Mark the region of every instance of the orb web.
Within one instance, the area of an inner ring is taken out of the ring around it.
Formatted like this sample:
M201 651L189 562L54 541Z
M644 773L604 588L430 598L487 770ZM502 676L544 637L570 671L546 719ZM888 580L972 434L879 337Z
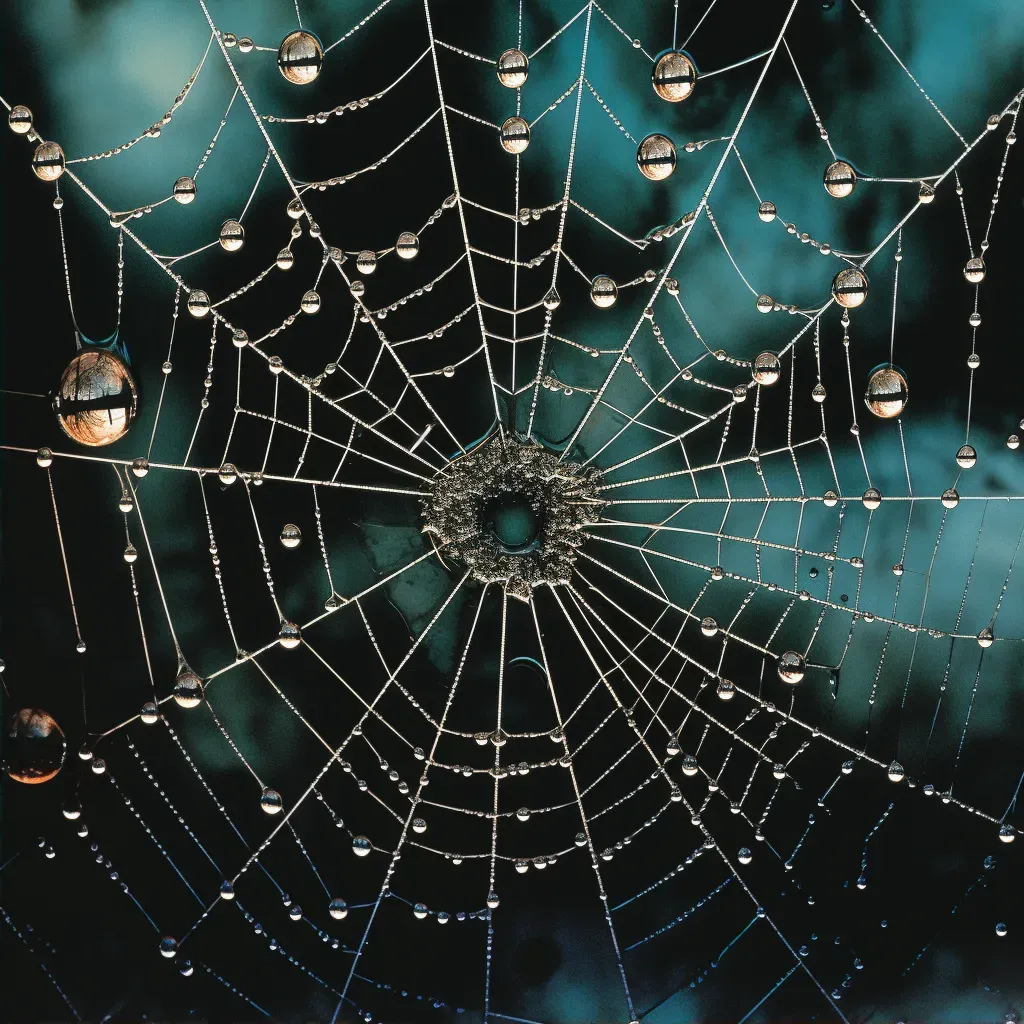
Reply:
M69 298L61 382L8 382L55 391L52 408L14 424L3 447L44 501L38 543L54 546L62 628L48 643L71 646L82 667L83 719L51 717L37 667L8 658L14 781L66 787L62 813L39 845L47 860L93 857L135 914L130 930L201 1013L288 1016L302 1006L333 1020L572 1021L583 1010L600 1020L772 1019L793 1012L849 1021L880 1005L911 1015L933 950L972 906L991 946L1011 935L1019 756L989 751L1021 636L1019 479L1007 457L1020 443L974 395L984 302L1001 277L997 233L1022 93L1000 97L961 134L856 0L840 12L922 121L939 122L922 178L866 173L900 161L823 111L849 111L808 68L819 19L787 1L760 19L763 46L706 70L700 44L716 21L713 0L684 38L678 4L660 12L588 3L550 25L508 5L500 40L471 14L385 0L338 34L315 32L304 6L278 46L258 17L229 33L214 4L197 0L207 45L164 116L130 140L85 157L55 141L69 126L3 100L35 205L53 188L54 272ZM114 334L98 346L78 329L75 279L101 227L117 239ZM87 984L62 981L47 943L3 909L10 933L79 1020L116 993L116 964ZM928 266L943 259L961 291L942 351L908 321L927 286ZM168 195L149 202L99 171L139 147L160 154ZM575 1007L543 989L560 968L545 930L577 950L594 992ZM811 132L776 168L757 127L775 116ZM196 167L172 135L194 105L214 129ZM926 399L938 388L968 395L954 427ZM942 878L927 922L907 875ZM135 275L145 293L146 322L121 311ZM1012 1006L983 983L974 986L991 1013ZM64 233L72 205L95 234ZM134 824L145 836L135 849L116 837ZM93 652L131 647L121 667ZM871 194L877 210L844 221Z

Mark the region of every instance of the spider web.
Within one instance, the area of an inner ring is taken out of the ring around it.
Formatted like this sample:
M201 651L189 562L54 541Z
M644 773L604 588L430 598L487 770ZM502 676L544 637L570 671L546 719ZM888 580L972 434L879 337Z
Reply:
M779 216L758 224L774 170L742 155L744 130L766 98L814 126L826 164L855 149L856 135L827 131L792 32L796 1L764 17L765 46L699 76L736 84L715 137L677 143L680 169L694 180L654 229L615 190L649 188L632 163L641 134L618 115L645 86L656 53L595 1L540 35L517 8L515 40L532 62L529 83L511 92L494 84L494 59L469 50L448 12L386 0L327 46L321 94L341 102L308 115L256 98L276 47L239 45L200 0L209 42L166 117L118 148L68 160L55 195L100 209L118 238L117 328L136 265L167 293L166 359L150 381L152 424L135 424L128 457L57 446L45 475L76 641L88 659L93 627L67 529L70 499L60 477L74 459L116 475L125 535L119 625L142 650L134 681L100 696L89 668L77 831L159 940L173 936L173 966L225 985L238 1013L289 1016L301 1001L328 1009L324 1019L398 1020L451 1014L535 1024L576 1014L514 984L502 946L520 938L531 885L581 939L581 958L600 979L594 1019L702 1020L698 1006L746 1021L794 1004L830 1019L860 1019L888 982L864 969L889 926L905 875L872 871L878 845L901 850L907 834L968 831L993 852L1012 839L1019 766L1012 755L996 770L970 728L991 685L1013 670L1022 625L1014 568L1022 535L1015 494L954 462L956 445L969 443L975 367L958 356L954 386L969 388L966 423L936 471L913 460L929 436L901 418L876 429L860 398L869 346L888 364L912 357L901 323L901 273L928 245L914 230L936 192L964 229L955 262L987 253L1023 94L961 135L855 1L856 26L943 134L942 158L921 177L859 175L858 189L884 189L898 213L858 251L833 247ZM603 516L587 533L570 582L516 602L418 532L434 477L495 435L503 445L529 440L600 473ZM83 167L169 135L179 110L214 72L226 109L192 177L200 200L224 133L255 134L262 159L226 174L247 245L237 258L196 223L182 254L165 254L159 218L180 212L172 199L111 201ZM911 921L883 957L893 978L915 970L950 919ZM350 78L379 90L348 101L327 72L363 41L378 59ZM868 304L844 315L827 284L844 266L871 270ZM800 270L758 288L748 224ZM996 877L980 863L951 868L943 916ZM4 918L78 1020L49 952L5 911ZM532 149L512 157L496 144L502 116L527 119ZM188 710L174 704L174 677L187 665L203 677L204 701ZM976 157L986 164L989 202L962 187L960 173ZM115 855L132 819L147 832L146 859ZM743 991L692 994L742 960ZM619 297L610 311L589 304L595 274L614 277ZM779 356L778 383L758 385L751 368L762 350ZM72 321L76 258L56 208ZM338 124L353 132L346 144L293 141ZM689 48L715 1L684 36L675 7L672 45ZM717 315L720 305L750 310L740 337ZM407 263L388 240L414 230L420 253ZM276 709L267 734L249 720L254 700ZM556 176L530 169L536 152L562 155ZM222 944L247 946L244 966L220 958ZM995 440L984 427L974 441L984 462ZM779 678L791 654L800 668L795 686ZM288 548L284 523L301 524L302 544ZM168 579L173 559L187 564L187 581ZM302 642L290 651L279 642L296 625ZM976 356L979 329L972 319L963 329ZM4 445L24 462L36 443ZM977 314L986 285L967 285ZM800 178L820 194L813 165Z

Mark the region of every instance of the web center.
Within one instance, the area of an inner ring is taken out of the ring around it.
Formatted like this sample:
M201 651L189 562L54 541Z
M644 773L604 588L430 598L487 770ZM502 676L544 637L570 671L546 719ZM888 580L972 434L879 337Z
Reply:
M485 509L483 519L485 527L490 530L500 546L505 552L513 554L522 553L533 548L538 541L542 525L541 516L530 501L523 493L507 492L493 499Z

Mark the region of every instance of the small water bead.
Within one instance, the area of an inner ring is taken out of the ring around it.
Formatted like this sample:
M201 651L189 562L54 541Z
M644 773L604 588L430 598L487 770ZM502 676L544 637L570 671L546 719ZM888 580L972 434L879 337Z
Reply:
M903 781L905 777L904 767L894 760L887 769L887 775L890 781L894 783L899 783Z
M978 644L981 648L986 649L992 646L994 642L994 634L991 627L986 627L980 631L977 637Z
M1020 440L1017 434L1011 434L1007 439L1006 444L1009 449L1016 450L1020 444Z
M243 226L238 220L228 219L222 223L219 234L219 244L225 251L234 252L242 248L245 238L245 231Z
M779 381L781 374L781 363L776 353L765 351L755 357L752 367L752 378L755 383L762 386L772 386Z
M319 312L321 305L321 299L319 293L312 289L305 291L301 299L300 304L301 311L308 315L314 315Z
M126 563L131 564L137 560L138 552L134 545L129 543L124 550L123 554L123 558Z
M193 317L200 318L206 317L209 313L211 308L211 304L209 296L205 291L198 289L193 289L189 295L187 302L187 307L189 312Z
M523 153L528 148L530 141L530 127L526 120L519 116L512 116L505 120L501 127L499 137L502 148L508 153L515 155Z
M27 134L32 130L33 116L31 111L27 106L21 105L15 105L10 110L8 121L9 128L16 134L23 135Z
M835 198L844 198L853 193L856 184L857 174L853 167L845 161L837 160L830 164L826 169L823 176L823 184L827 192Z
M921 183L918 193L918 201L923 205L930 204L935 199L936 192L934 187L927 183Z
M300 528L296 525L290 523L283 526L280 535L280 542L282 546L288 549L293 549L298 547L301 543L302 537Z
M44 710L36 708L22 708L13 714L8 721L4 737L4 753L5 769L11 780L26 784L38 784L47 782L56 776L62 767L66 752L66 744L63 732L54 718Z
M122 493L118 503L119 510L123 513L130 513L134 508L134 502L131 494L126 488Z
M425 820L421 818L413 818L411 825L412 831L418 834L423 834L427 829L427 824Z
M498 908L500 904L500 897L496 892L492 891L488 893L485 903L487 907L492 910Z
M777 209L774 203L770 201L763 201L758 208L758 216L762 222L769 223L775 220L777 216Z
M318 38L308 31L298 30L287 35L281 43L278 52L278 66L282 75L292 84L303 85L313 82L320 74L323 62L323 49Z
M54 457L52 450L44 447L37 450L36 457L36 462L39 467L43 468L47 468L52 465Z
M272 816L280 813L283 808L283 800L281 794L277 791L271 788L263 788L259 802L262 810L267 814Z
M647 136L640 143L637 150L637 165L642 174L651 181L658 181L666 179L674 172L677 161L676 148L672 140L661 134L654 133Z
M956 454L956 461L958 466L962 469L969 469L975 467L977 460L977 453L973 446L969 444L964 444L958 450Z
M305 209L301 198L295 197L288 202L286 210L288 217L297 221L304 215ZM298 229L301 233L301 228Z
M778 660L777 671L779 678L790 685L795 685L803 680L805 673L805 659L799 652L790 650L783 653Z
M618 289L614 280L606 275L598 275L591 281L590 295L592 303L599 308L609 308L615 304L618 294Z
M54 198L52 203L53 209L58 211L62 209L64 204L64 199L59 195Z
M182 666L176 677L173 689L173 700L181 707L187 709L195 708L202 702L204 694L202 679L188 667Z
M289 918L294 921L301 921L303 916L301 906L296 904L291 906L288 911Z
M372 843L366 836L358 835L352 839L352 846L354 854L359 857L366 857L372 850Z
M229 881L225 880L219 888L219 898L226 900L233 900L235 897L235 891L233 886Z
M903 414L908 398L908 388L906 378L902 370L890 364L881 364L873 369L870 374L866 391L864 395L864 402L873 415L885 419L895 418Z
M827 396L827 392L824 386L820 382L814 386L811 393L812 399L819 404L824 402Z
M772 312L775 305L774 300L770 295L762 294L756 298L756 308L760 313L765 314Z
M252 52L255 45L253 40L250 37L244 36L238 38L238 47L239 51L246 54Z
M948 488L942 492L940 499L942 506L949 510L956 508L959 503L960 497L955 488Z
M1014 827L1008 823L1002 823L999 828L998 837L1001 842L1009 844L1015 840L1016 833Z
M717 634L719 627L717 622L714 618L709 616L702 619L701 624L701 631L705 637L712 637Z
M655 92L661 99L674 103L682 102L691 96L697 80L697 68L691 56L684 51L668 50L657 56L652 73L652 86Z
M224 463L218 471L218 478L223 485L229 486L235 482L238 478L238 470L232 463Z
M720 566L714 566L711 571L711 579L714 581L720 581L725 577L724 569Z
M682 760L681 765L681 769L684 775L691 777L699 773L699 766L696 758L690 754L686 754Z
M75 798L66 802L62 809L63 817L68 820L76 820L81 817L82 810L81 805Z
M972 284L978 284L983 281L986 275L986 265L984 260L980 257L973 257L967 261L963 271L965 279Z
M998 937L1005 937L1008 931L1007 925L1002 922L998 922L995 927L995 932Z
M155 702L150 701L145 703L142 707L140 713L140 719L143 724L150 725L154 724L158 721L160 716L158 706Z
M877 488L871 487L864 492L862 499L862 503L866 509L873 511L880 507L882 497Z
M510 48L501 53L496 63L496 71L499 82L504 86L511 89L522 87L527 80L529 71L529 61L524 52L514 48Z
M980 366L980 356L976 353L972 352L967 359L967 364L970 369L978 369Z
M443 911L437 911L436 918L438 924L445 924L449 922L450 918L449 912L441 910Z
M196 196L196 181L190 176L185 175L178 178L175 182L172 188L172 196L175 201L182 205L187 205L193 202Z
M50 182L57 180L65 171L65 155L60 145L54 142L47 142L43 141L35 150L32 157L31 166L33 172L39 180Z
M718 698L724 701L732 700L735 695L735 685L732 681L725 679L719 679L716 690Z
M278 636L278 641L281 647L288 649L294 649L301 643L301 632L300 627L293 622L285 620L281 624Z
M560 295L553 284L548 290L543 297L542 302L543 307L551 313L558 308L561 303Z
M846 267L834 276L832 287L832 295L837 304L847 309L859 307L866 299L868 292L868 280L863 271L855 267Z
M275 355L270 357L268 360L268 368L270 372L276 375L281 373L285 367L282 358Z
M356 262L356 268L358 272L364 275L369 275L375 272L377 265L377 257L375 252L370 250L363 250L357 255Z
M968 320L970 326L975 327L975 328L980 326L982 322L982 319L979 313L973 311L969 316Z
M162 956L169 959L175 957L177 952L178 944L177 940L170 936L164 936L159 943L159 951Z

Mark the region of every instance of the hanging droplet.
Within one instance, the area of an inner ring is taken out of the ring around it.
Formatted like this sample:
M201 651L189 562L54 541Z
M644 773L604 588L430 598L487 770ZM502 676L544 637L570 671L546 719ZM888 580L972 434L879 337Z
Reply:
M956 454L956 461L958 466L962 469L969 469L975 467L977 460L977 453L973 446L969 444L964 444L958 450Z
M838 503L839 497L838 493L832 489L828 489L823 496L823 504L829 508L835 507Z
M411 825L412 831L418 834L423 834L427 829L427 824L425 820L421 818L413 818Z
M721 700L726 701L732 700L735 695L735 685L732 681L725 679L719 679L717 686L717 695Z
M31 163L32 170L38 179L48 182L55 181L65 172L65 155L60 145L54 142L47 142L43 141L34 151Z
M395 248L397 256L404 261L408 261L414 259L417 255L419 251L419 239L416 233L408 231L404 231L399 234L397 239Z
M298 547L301 543L302 537L300 528L297 525L288 523L283 526L280 535L280 542L282 546L288 549L293 549Z
M521 807L516 813L517 819L522 822L529 820L531 813L529 808Z
M903 413L908 399L908 388L904 372L891 364L881 364L873 369L870 374L864 400L867 407L875 416L885 419L898 417Z
M271 788L263 788L260 798L260 807L267 815L275 815L281 812L283 808L283 800L281 794L277 791Z
M319 312L321 304L321 299L319 293L312 289L305 291L301 299L300 304L301 311L308 315L314 315Z
M125 548L123 554L123 558L126 563L131 564L137 560L138 552L136 548L130 542Z
M863 271L855 267L847 267L840 271L833 280L832 287L832 295L837 304L847 309L859 307L865 300L868 292L868 280Z
M777 216L777 209L774 203L770 201L763 201L758 208L758 215L761 220L766 223L772 222Z
M140 719L143 724L150 725L154 724L158 721L160 717L158 705L154 702L150 701L145 703L142 707L140 713Z
M638 146L637 155L637 165L642 174L651 181L658 181L666 179L675 171L677 160L676 148L672 140L661 134L654 133L645 137Z
M935 197L936 192L934 187L927 183L921 183L918 194L919 203L926 205L932 203Z
M425 919L428 915L429 911L426 905L422 903L416 903L413 908L413 913L415 918L421 920Z
M76 820L81 817L82 808L77 799L70 799L63 805L62 812L65 819L70 820Z
M175 957L177 951L178 943L176 939L170 936L164 936L160 941L159 946L159 950L162 956L169 959Z
M813 387L811 394L813 400L820 404L824 402L827 396L827 393L824 385L819 382Z
M888 779L894 783L902 782L905 776L904 767L894 760L887 769Z
M992 646L994 642L994 634L991 627L984 627L979 633L977 637L978 644L981 648L986 649Z
M233 886L230 882L225 880L221 885L219 889L219 898L226 900L233 900L235 897L235 891Z
M358 835L353 838L352 843L353 851L356 856L363 857L368 856L372 849L372 843L366 836Z
M364 275L369 275L375 272L377 265L377 257L375 252L371 250L363 250L358 255L356 261L356 267L359 272Z
M1006 924L1002 922L998 922L995 927L995 932L998 937L1005 937L1008 931L1008 928Z
M354 279L350 285L350 293L357 301L365 294L365 283L359 279Z
M46 711L36 708L23 708L14 713L8 721L4 745L5 770L12 780L27 784L38 784L46 782L55 777L62 767L66 751L66 744L63 732L54 718Z
M181 708L190 709L196 707L203 701L204 691L202 680L187 665L182 665L176 677L173 689L173 699Z
M79 444L91 447L107 445L122 438L134 420L137 409L137 393L134 380L124 361L111 351L90 346L81 350L73 357L61 377L53 403L58 423L66 435Z
M543 297L542 304L546 310L550 312L556 310L562 302L556 288L553 284Z
M235 482L238 478L238 472L236 467L230 463L224 463L218 471L218 478L222 484L229 486Z
M31 110L27 106L21 105L15 105L10 110L8 118L8 123L11 130L16 134L23 135L27 134L32 130L33 118Z
M781 362L775 353L766 351L759 354L755 359L752 366L752 380L760 386L772 386L779 381L781 374Z
M823 183L826 190L830 195L836 198L844 198L853 193L856 183L857 175L853 167L845 161L837 160L829 165L824 172Z
M205 291L199 289L195 289L190 292L187 302L187 307L190 314L197 318L201 318L206 317L209 313L211 308L211 304L209 296Z
M138 478L143 478L149 473L149 463L147 459L143 458L135 458L131 465L131 470L134 476Z
M1015 839L1015 835L1016 835L1014 827L1008 823L1004 823L999 826L998 836L999 840L1005 843L1012 843Z
M864 493L862 497L862 503L866 509L873 511L880 507L881 501L881 495L877 488L869 487Z
M765 314L772 312L775 305L774 300L770 295L762 294L756 298L756 308L760 313Z
M504 51L499 57L496 64L496 71L499 82L507 88L520 88L525 84L529 71L529 61L525 53L515 48L511 48Z
M686 754L682 760L681 767L683 774L689 777L695 776L699 771L699 766L696 757L690 754Z
M959 503L960 497L956 489L951 487L943 491L940 500L943 507L950 510L956 508Z
M251 52L254 48L254 42L250 37L244 36L238 38L238 47L239 51L246 54Z
M295 197L288 202L286 209L287 215L294 220L298 220L305 214L305 209L301 198ZM298 225L293 227L293 232Z
M528 148L530 141L530 127L526 120L519 116L512 116L505 120L500 129L500 144L505 151L514 155L520 154Z
M226 251L232 252L241 249L244 243L245 233L243 225L239 221L229 218L222 223L219 234L219 244Z
M753 857L750 849L745 847L741 847L738 852L738 859L740 864L746 865L752 862Z
M299 626L292 622L286 620L281 623L278 637L278 641L281 646L286 649L294 649L301 643L301 631Z
M119 510L123 513L130 513L134 508L134 502L131 494L126 488L122 493L118 503Z
M287 35L281 43L278 52L278 66L285 79L295 85L304 85L313 82L321 72L324 53L319 39L309 31L299 30Z
M43 447L37 450L36 457L37 465L41 468L48 468L52 465L54 457L51 449Z
M193 202L196 196L196 181L191 177L186 175L180 177L176 180L172 189L172 196L175 201L183 206Z
M799 652L790 650L783 653L778 660L777 668L778 676L782 681L795 686L803 680L805 673L805 659Z
M657 56L652 73L652 85L655 92L660 98L669 102L676 103L686 100L693 92L697 78L697 68L691 56L684 51L668 50Z
M978 284L982 282L986 275L986 265L984 259L980 257L973 257L967 261L964 270L964 276L967 281L972 284Z
M593 304L599 308L609 308L616 302L618 291L617 285L611 277L604 275L598 275L591 281L590 296Z

